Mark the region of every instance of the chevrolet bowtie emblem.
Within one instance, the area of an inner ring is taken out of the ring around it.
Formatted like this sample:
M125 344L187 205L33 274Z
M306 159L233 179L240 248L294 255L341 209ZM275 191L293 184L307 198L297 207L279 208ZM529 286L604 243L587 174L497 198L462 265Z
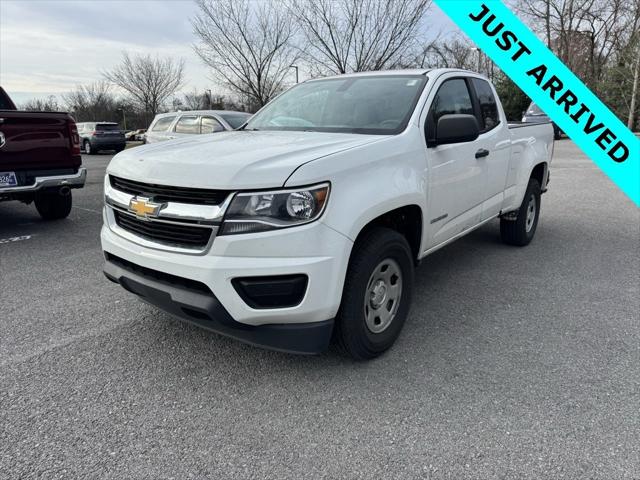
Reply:
M142 197L135 197L130 200L129 207L129 211L135 213L137 217L144 218L157 217L159 212L163 205L161 204L151 202L148 198Z

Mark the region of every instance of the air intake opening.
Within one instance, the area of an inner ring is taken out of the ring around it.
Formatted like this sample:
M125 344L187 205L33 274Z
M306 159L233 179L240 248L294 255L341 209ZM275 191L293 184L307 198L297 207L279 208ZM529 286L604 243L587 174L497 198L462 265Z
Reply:
M293 307L300 304L305 294L308 283L308 275L300 274L289 275L236 278L232 280L232 284L239 295L251 308L259 309L282 308Z

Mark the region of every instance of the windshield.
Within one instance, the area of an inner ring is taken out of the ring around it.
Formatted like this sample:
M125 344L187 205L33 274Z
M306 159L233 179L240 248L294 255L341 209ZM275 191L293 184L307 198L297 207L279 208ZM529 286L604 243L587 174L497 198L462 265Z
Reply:
M383 75L326 79L310 81L299 85L282 94L257 113L247 124L246 129L331 132L387 135L400 133L406 126L427 80L425 75Z
M526 113L529 115L544 115L544 113L535 103L531 103Z
M244 124L250 116L249 114L229 114L221 113L220 116L224 120L234 129L238 128Z

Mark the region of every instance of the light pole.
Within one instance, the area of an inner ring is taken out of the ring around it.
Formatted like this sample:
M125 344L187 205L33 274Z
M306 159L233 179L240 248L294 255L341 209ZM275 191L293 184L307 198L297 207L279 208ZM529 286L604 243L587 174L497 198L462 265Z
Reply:
M291 65L290 68L294 68L296 73L296 84L299 83L299 67L296 65Z
M473 51L477 51L478 55L477 60L477 73L480 73L481 67L482 51L477 47L471 47L470 50Z
M118 108L117 111L122 111L123 117L123 123L124 129L126 132L127 128L126 119L126 114L125 109L123 106L122 108Z

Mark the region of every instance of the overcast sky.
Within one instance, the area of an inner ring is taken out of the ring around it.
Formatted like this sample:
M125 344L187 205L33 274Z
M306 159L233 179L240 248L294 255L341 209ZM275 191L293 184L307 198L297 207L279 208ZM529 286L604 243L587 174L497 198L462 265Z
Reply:
M197 9L192 0L0 0L0 83L19 104L32 97L42 97L69 91L79 84L86 84L100 79L102 71L109 69L119 62L122 51L168 55L185 58L187 84L183 91L210 88L221 91L209 77L209 72L192 50L195 40L190 21ZM454 27L437 7L433 7L428 24L448 29Z

